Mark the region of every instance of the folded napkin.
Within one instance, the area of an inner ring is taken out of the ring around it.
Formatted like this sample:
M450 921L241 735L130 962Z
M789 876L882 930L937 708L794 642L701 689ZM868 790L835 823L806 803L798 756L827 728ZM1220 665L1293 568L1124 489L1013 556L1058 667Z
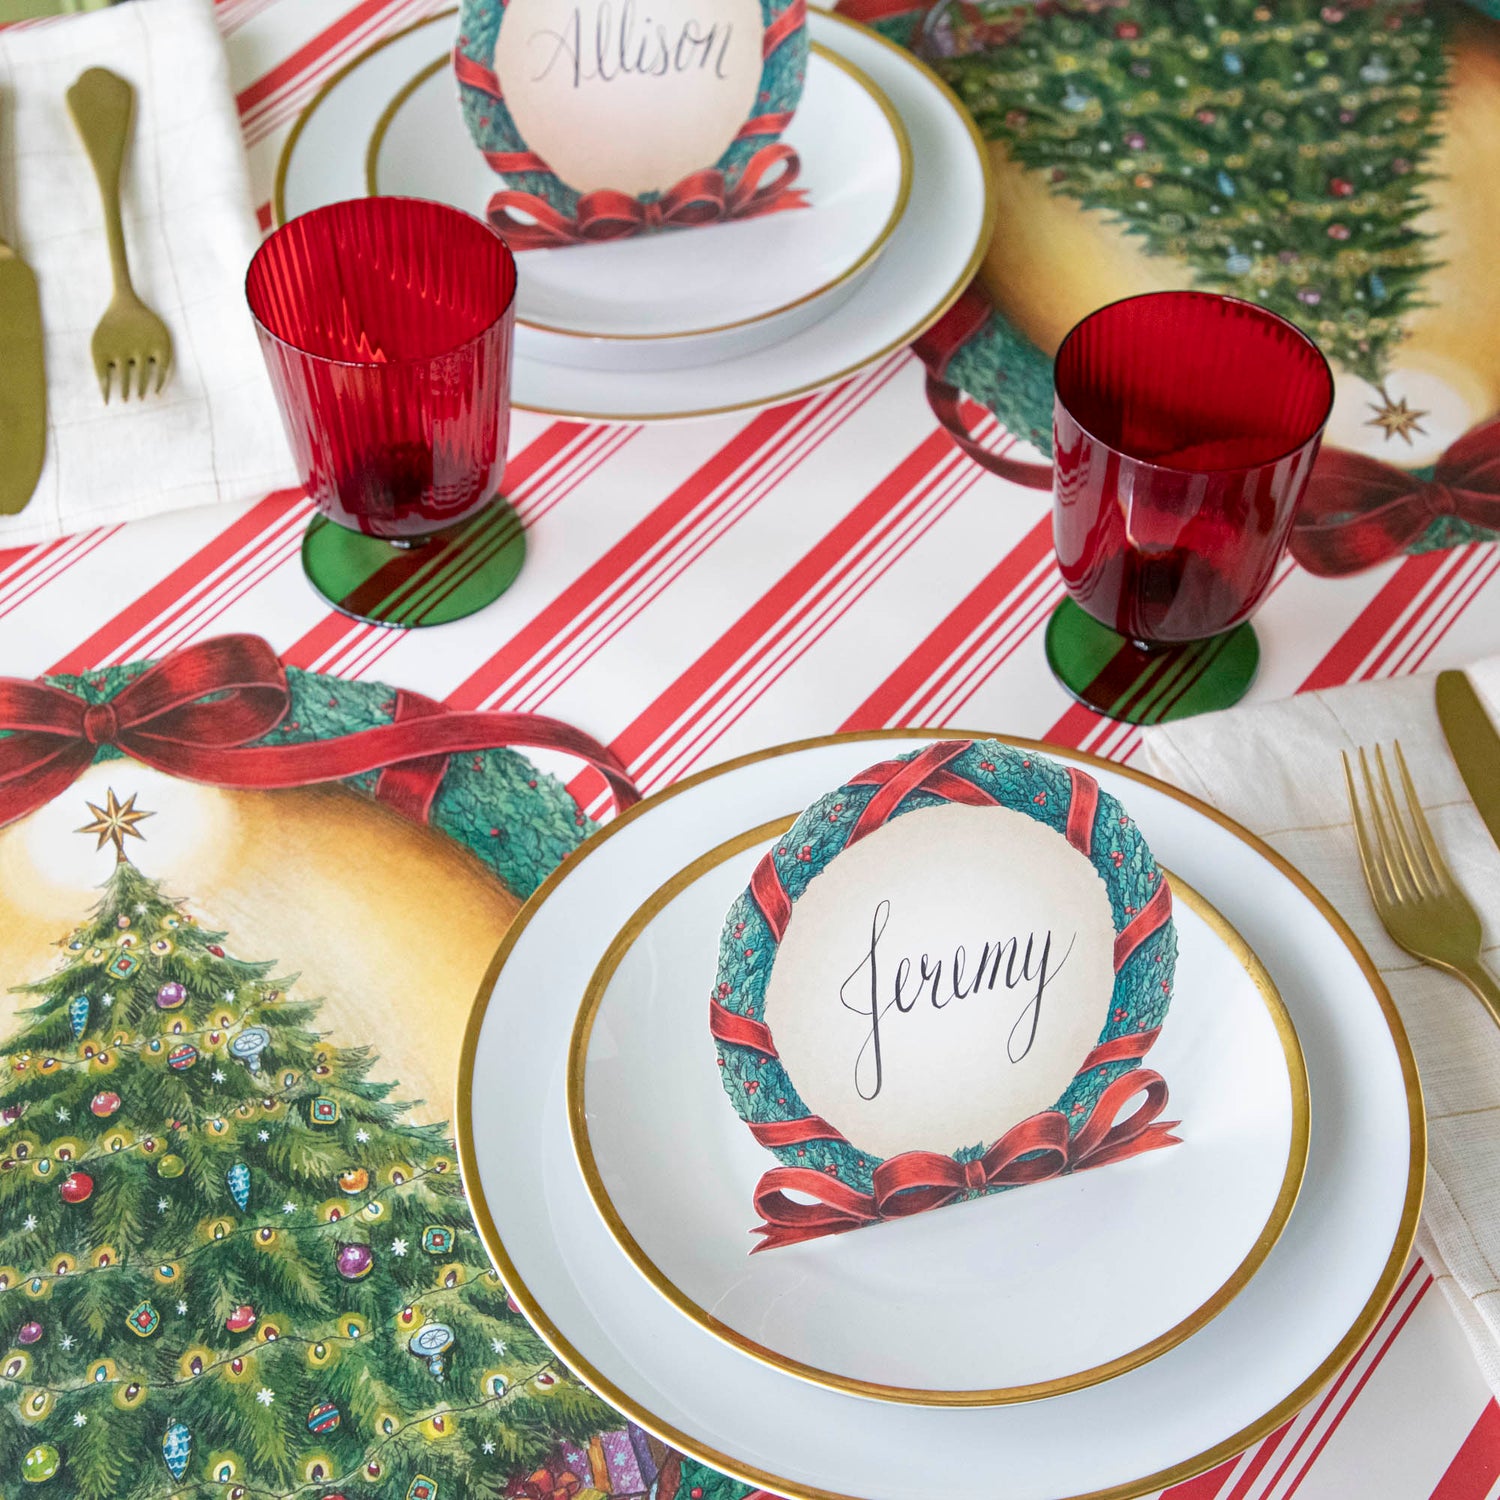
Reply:
M1430 824L1458 882L1482 915L1489 966L1500 967L1500 855L1470 799L1444 741L1435 711L1433 677L1422 676L1309 693L1281 702L1226 711L1148 730L1143 736L1146 768L1224 812L1264 838L1314 883L1349 922L1383 974L1408 1031L1423 1083L1428 1119L1430 1160L1418 1247L1450 1300L1492 1389L1500 1394L1500 1029L1463 984L1417 963L1391 942L1375 914L1360 868L1338 751L1399 738ZM1500 723L1500 656L1470 667L1467 674L1494 719Z
M47 458L37 489L19 516L0 516L0 548L28 544L89 527L201 504L257 498L296 479L243 295L244 270L259 241L237 111L211 0L136 0L99 12L0 33L0 232L30 264L38 279L46 344L48 417ZM124 225L133 278L140 296L167 322L175 345L174 371L161 396L103 403L90 356L90 336L110 297L110 275L100 197L89 162L66 108L65 92L83 70L104 65L134 84L137 114L123 174Z

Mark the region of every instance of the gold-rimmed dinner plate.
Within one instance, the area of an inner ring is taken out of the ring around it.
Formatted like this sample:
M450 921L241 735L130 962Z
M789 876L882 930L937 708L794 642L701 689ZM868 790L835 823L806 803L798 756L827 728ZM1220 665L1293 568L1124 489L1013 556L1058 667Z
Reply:
M834 383L910 343L943 314L973 277L990 238L995 208L984 144L967 112L930 69L871 29L813 10L808 17L810 40L865 78L890 106L910 141L909 192L893 228L875 256L827 293L838 305L788 336L757 348L734 346L733 356L681 367L645 368L650 356L632 354L629 368L588 367L575 350L571 364L556 363L555 343L589 343L596 352L615 349L614 340L572 340L540 329L519 328L511 392L516 406L553 415L593 420L646 421L705 417L778 403ZM453 13L446 12L375 44L333 76L299 115L279 160L272 207L278 223L319 205L366 194L369 144L393 99L452 42ZM750 226L732 224L682 232L682 244L714 245ZM480 159L464 135L455 100L451 122L473 162ZM554 341L545 359L527 346L539 339ZM752 324L706 335L718 339L761 327ZM424 185L407 175L403 190L416 194ZM649 256L652 245L644 241L630 253ZM436 184L418 195L442 197ZM629 346L638 351L655 347L648 341Z
M703 854L655 891L622 926L588 983L571 1036L568 1069L569 1118L574 1149L596 1207L637 1269L681 1313L742 1352L819 1385L877 1399L935 1405L988 1405L1045 1398L1111 1378L1167 1352L1227 1307L1264 1261L1290 1218L1306 1162L1309 1134L1308 1079L1295 1030L1270 974L1227 920L1182 878L1171 874L1179 947L1172 1009L1151 1060L1172 1088L1167 1114L1182 1118L1180 1148L865 1231L749 1257L755 1184L772 1163L725 1100L713 1059L703 998L717 966L723 913L748 882L757 860L793 818L749 830ZM1121 1297L1117 1272L1132 1266L1131 1295Z
M526 357L618 370L678 367L743 355L807 328L853 293L895 231L911 189L911 150L905 127L889 100L865 73L821 43L811 47L804 93L784 139L803 163L797 186L807 197L806 208L716 226L706 234L670 233L521 253L517 304L517 348ZM373 194L435 197L481 215L502 183L471 143L455 105L451 62L445 52L426 65L395 93L375 124L366 152L366 190Z
M1222 911L1266 965L1294 1021L1306 1060L1312 1113L1306 1179L1288 1225L1258 1272L1220 1314L1167 1353L1115 1378L1038 1401L979 1407L883 1403L821 1388L750 1358L683 1316L633 1266L595 1207L573 1153L566 1103L566 1054L579 1003L611 941L646 897L705 850L810 801L878 758L919 748L938 734L919 730L842 736L766 750L680 783L599 832L541 888L508 932L475 1005L461 1059L455 1118L465 1183L480 1233L513 1298L571 1369L631 1418L692 1455L759 1488L798 1500L931 1500L932 1494L981 1487L1001 1500L1116 1500L1149 1493L1209 1468L1275 1429L1335 1374L1375 1324L1410 1252L1421 1204L1425 1142L1420 1088L1402 1025L1373 965L1334 910L1283 858L1209 807L1150 778L1064 748L1035 746L1089 771L1130 809L1158 858ZM1113 1270L1119 1297L1132 1296L1137 1266Z

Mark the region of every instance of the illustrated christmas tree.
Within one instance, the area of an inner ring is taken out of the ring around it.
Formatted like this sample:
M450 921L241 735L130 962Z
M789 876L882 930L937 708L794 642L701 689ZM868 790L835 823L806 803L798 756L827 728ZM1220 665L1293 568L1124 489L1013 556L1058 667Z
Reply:
M565 1438L577 1446L622 1420L569 1375L509 1303L469 1219L452 1148L440 1127L417 1124L370 1074L369 1050L331 1045L315 1029L319 1006L266 963L239 958L124 854L148 813L111 792L85 830L114 847L116 864L89 919L61 940L59 966L17 992L34 1001L0 1049L0 1491L81 1500L144 1500L153 1497L457 1500L488 1494L531 1494L524 1481Z
M990 138L1003 141L1014 161L1047 175L1055 190L1115 219L1150 252L1186 261L1200 285L1254 300L1302 325L1336 362L1380 388L1406 312L1420 303L1424 274L1435 264L1430 236L1415 226L1431 177L1423 166L1438 138L1435 123L1447 73L1440 30L1422 4L1402 0L1109 0L1105 3L1013 5L981 0L942 0L929 19L928 49L949 54L937 63ZM1422 415L1386 395L1371 424L1407 440Z

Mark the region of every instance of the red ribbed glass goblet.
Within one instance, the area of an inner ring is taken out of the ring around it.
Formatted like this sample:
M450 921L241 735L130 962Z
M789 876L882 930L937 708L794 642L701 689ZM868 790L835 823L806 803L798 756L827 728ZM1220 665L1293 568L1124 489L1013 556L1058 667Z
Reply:
M340 610L381 624L434 624L466 615L492 601L514 580L524 558L524 536L514 511L498 494L506 457L516 281L515 261L502 239L483 222L447 205L415 199L375 197L327 205L286 223L263 243L248 268L246 292L287 432L304 484L320 510L303 541L303 566L315 588Z
M1068 595L1049 622L1046 651L1054 673L1077 698L1102 713L1132 722L1153 722L1226 706L1246 693L1259 663L1259 645L1247 619L1265 596L1286 546L1293 518L1310 475L1333 398L1332 372L1316 345L1288 321L1252 303L1216 294L1189 291L1147 294L1107 305L1078 324L1064 339L1055 362L1054 459L1054 541Z

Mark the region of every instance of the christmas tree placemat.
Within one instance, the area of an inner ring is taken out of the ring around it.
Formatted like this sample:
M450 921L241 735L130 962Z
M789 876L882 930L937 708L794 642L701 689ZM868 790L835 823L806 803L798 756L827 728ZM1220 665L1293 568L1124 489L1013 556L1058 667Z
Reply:
M486 1495L555 1500L745 1493L630 1425L565 1371L509 1301L471 1224L446 1123L462 1029L493 950L523 899L593 828L555 773L592 762L624 805L634 794L608 750L556 721L516 715L453 714L414 694L282 668L263 641L233 636L83 678L0 684L0 878L7 906L0 947L0 1496L66 1500L281 1500L463 1500Z
M1102 304L1137 293L1192 285L1243 297L1293 319L1321 344L1336 369L1336 399L1323 450L1292 540L1292 555L1316 574L1341 575L1398 555L1500 536L1500 286L1490 269L1500 225L1500 23L1490 0L1221 0L1188 7L1164 0L1015 4L986 0L842 0L839 9L922 53L965 101L990 143L998 197L997 229L986 263L969 293L919 342L935 411L972 457L1012 479L1043 490L1050 485L1051 359L1068 328ZM1037 450L1031 459L994 458L970 436L962 395L978 400Z

